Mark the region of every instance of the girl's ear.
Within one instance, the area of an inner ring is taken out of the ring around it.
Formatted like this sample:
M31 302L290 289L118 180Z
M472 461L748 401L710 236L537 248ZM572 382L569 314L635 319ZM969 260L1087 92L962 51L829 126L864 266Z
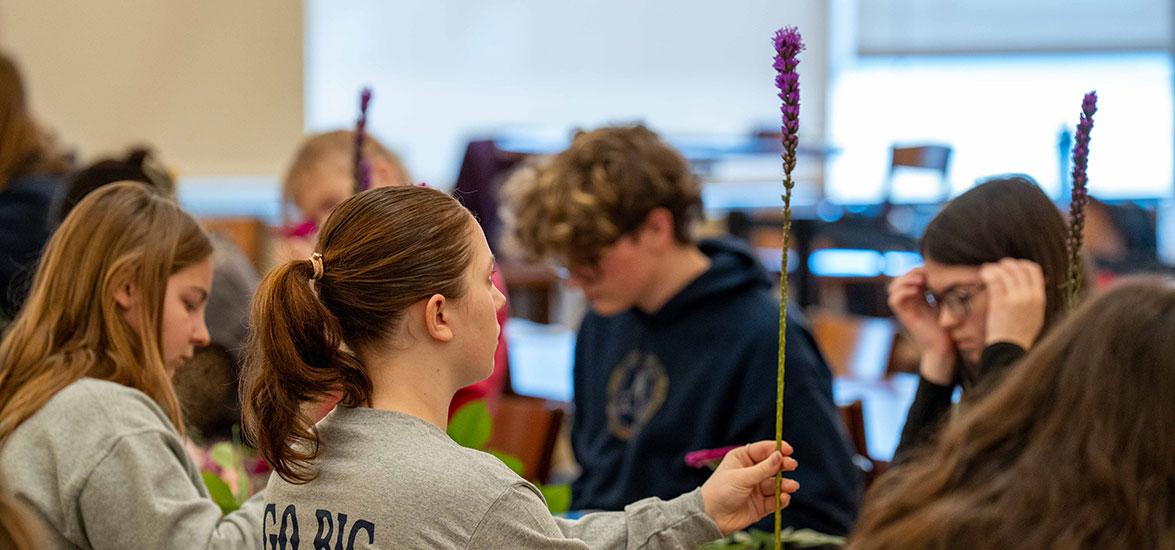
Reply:
M128 273L117 277L112 280L113 291L113 295L116 305L125 313L138 309L139 304L141 297L137 283L134 280Z
M425 316L424 321L427 332L430 337L440 342L448 342L455 338L451 323L452 308L453 304L440 294L435 294L429 298L424 307Z

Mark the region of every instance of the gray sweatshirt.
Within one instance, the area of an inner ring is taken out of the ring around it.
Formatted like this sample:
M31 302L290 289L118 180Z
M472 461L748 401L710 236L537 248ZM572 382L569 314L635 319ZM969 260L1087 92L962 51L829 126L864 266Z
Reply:
M143 392L115 383L85 377L60 391L10 435L0 448L0 484L21 499L42 521L43 540L40 549L199 549L260 548L261 496L252 498L242 509L224 517L211 499L175 428L158 405Z
M437 427L407 414L364 408L346 408L339 406L318 424L320 457L315 461L318 477L305 485L292 485L274 474L266 491L266 504L261 531L267 550L313 549L354 550L373 548L474 549L694 548L722 536L717 526L704 514L699 489L667 502L652 497L632 504L622 512L593 513L575 521L552 517L539 491L490 454L461 447Z

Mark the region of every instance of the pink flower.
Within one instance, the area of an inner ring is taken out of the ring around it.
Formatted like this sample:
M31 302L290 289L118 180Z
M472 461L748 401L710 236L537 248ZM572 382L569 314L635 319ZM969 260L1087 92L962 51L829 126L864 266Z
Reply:
M265 458L257 457L255 462L249 470L249 474L258 476L268 474L273 470L264 459Z
M718 464L725 456L730 451L737 448L739 446L730 446L714 449L706 449L689 452L685 456L685 462L689 467L697 469L704 467L716 468Z
M316 224L312 221L304 221L302 223L281 228L278 232L283 236L289 238L305 238L314 234L317 230Z

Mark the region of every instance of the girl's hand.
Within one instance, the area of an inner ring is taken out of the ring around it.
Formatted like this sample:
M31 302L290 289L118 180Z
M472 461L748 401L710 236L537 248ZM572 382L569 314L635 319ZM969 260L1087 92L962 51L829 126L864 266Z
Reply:
M889 285L888 294L888 302L889 306L921 352L920 373L923 378L940 385L950 385L954 379L956 350L948 333L940 326L937 311L925 300L926 276L923 268L915 268L907 273L894 279Z
M980 277L986 286L989 296L985 343L989 345L998 342L1010 342L1026 350L1030 348L1039 336L1043 328L1046 302L1044 277L1041 267L1036 263L1028 260L1005 258L996 263L984 264L980 270Z
M791 456L792 448L785 442L782 447L782 454L775 451L775 441L766 440L737 448L727 453L718 467L701 488L704 511L718 526L725 535L745 528L774 510L774 475L780 471L793 471L798 465ZM784 508L790 503L790 494L798 490L799 484L793 480L783 479L781 497Z

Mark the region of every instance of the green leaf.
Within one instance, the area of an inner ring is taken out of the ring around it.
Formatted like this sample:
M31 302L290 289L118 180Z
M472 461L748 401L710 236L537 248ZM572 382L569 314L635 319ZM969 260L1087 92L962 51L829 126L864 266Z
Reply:
M537 486L547 502L549 510L552 514L562 514L568 512L571 506L571 486L567 484L540 485Z
M500 459L504 464L521 477L524 476L525 470L525 466L522 460L515 456L494 450L488 450L487 452Z
M209 451L209 455L213 462L219 466L223 470L232 470L236 468L237 464L236 453L231 443L227 442L221 442L212 446Z
M219 506L223 514L231 513L239 508L237 501L228 485L222 479L212 472L204 471L202 475L203 480L210 494L211 500Z
M454 414L449 423L447 431L450 437L459 444L465 447L480 450L484 449L492 434L492 419L484 400L475 400L464 405Z

